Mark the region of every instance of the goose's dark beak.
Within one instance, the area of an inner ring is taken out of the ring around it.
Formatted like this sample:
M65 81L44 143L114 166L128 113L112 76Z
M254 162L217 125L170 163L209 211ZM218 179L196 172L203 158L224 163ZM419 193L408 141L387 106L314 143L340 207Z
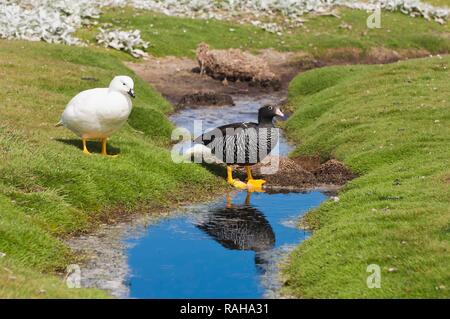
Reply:
M134 90L132 89L131 88L128 92L129 95L133 98L135 98L136 97L134 93Z

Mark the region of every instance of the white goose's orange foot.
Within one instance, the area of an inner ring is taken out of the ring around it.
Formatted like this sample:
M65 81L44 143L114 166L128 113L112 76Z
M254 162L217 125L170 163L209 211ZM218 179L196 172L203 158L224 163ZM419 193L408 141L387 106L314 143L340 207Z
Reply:
M105 156L112 158L118 157L118 154L112 155L107 154L107 139L102 139L102 149L101 153L104 157Z
M82 139L83 149L83 153L86 155L91 155L91 154L87 148L87 139Z
M262 179L249 179L247 182L247 183L249 190L262 191L262 187L265 182L266 184L266 181Z

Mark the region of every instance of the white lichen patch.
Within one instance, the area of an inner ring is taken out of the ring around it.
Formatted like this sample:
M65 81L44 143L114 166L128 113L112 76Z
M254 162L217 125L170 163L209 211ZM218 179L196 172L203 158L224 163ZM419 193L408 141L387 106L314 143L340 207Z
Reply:
M271 20L280 16L285 17L284 24L294 26L303 23L302 16L309 13L322 14L333 14L334 9L339 6L362 10L373 11L377 7L390 11L398 11L413 16L421 16L429 20L434 20L441 23L448 19L450 12L448 8L440 8L424 3L419 0L373 0L365 1L343 0L227 0L221 1L199 0L115 0L113 5L122 6L126 5L141 9L156 11L172 16L181 16L206 19L231 20L240 17L240 21L249 22L271 32L280 32L281 27L279 22Z
M139 30L125 31L117 29L113 30L105 30L100 27L100 33L96 37L98 43L104 46L123 51L130 53L133 57L138 58L147 56L147 53L141 49L147 49L150 43L142 40L141 35Z
M367 1L335 0L228 0L221 1L203 0L79 0L75 1L67 0L0 0L0 38L17 39L74 45L86 45L83 41L73 35L75 31L85 24L96 23L104 7L117 6L128 6L140 9L156 11L171 16L180 16L205 19L233 20L251 24L269 32L281 35L287 27L296 27L304 22L303 16L309 13L323 15L336 15L334 9L339 6L360 10L373 11L378 7L390 11L398 11L413 17L422 17L442 24L450 17L450 8L440 8L424 3L419 0L371 0ZM138 31L101 30L97 38L103 45L128 52L136 57L145 56L144 50L148 44L142 40Z
M95 19L99 17L100 12L98 7L92 5L92 1L86 0L75 1L61 0L56 1L48 0L30 0L26 1L0 0L0 37L8 39L19 39L31 41L43 41L51 43L60 43L72 45L84 45L81 40L73 36L73 33L84 24L90 23L91 19Z

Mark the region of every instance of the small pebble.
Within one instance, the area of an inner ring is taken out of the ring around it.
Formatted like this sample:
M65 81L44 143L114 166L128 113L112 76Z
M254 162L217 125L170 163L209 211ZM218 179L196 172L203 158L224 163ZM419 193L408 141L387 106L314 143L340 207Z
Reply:
M392 273L397 271L397 268L391 267L392 268L388 268L388 272Z

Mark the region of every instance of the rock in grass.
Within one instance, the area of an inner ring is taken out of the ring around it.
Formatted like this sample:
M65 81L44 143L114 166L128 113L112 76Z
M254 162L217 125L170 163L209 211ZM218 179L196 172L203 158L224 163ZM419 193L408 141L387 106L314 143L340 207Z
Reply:
M389 267L391 268L388 268L388 272L393 273L393 272L397 272L397 268L393 267Z
M266 61L249 53L239 49L217 50L210 50L206 43L201 43L198 47L196 53L201 72L207 74L213 78L223 81L224 80L235 82L236 81L252 82L263 87L271 87L276 90L280 88L280 78L271 71Z

